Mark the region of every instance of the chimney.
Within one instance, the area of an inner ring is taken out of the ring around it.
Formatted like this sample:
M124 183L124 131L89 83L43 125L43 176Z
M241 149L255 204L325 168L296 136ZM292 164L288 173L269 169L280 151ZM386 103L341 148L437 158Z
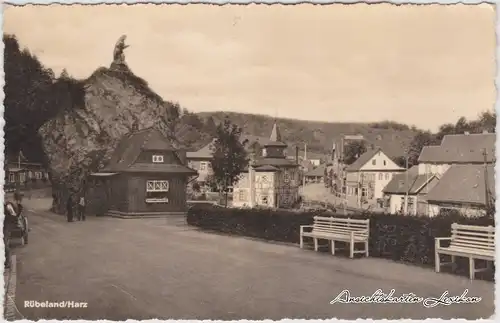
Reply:
M482 134L483 133L484 134L488 134L489 133L488 130L483 130Z
M465 131L464 133L465 135L469 135L471 133L469 131Z

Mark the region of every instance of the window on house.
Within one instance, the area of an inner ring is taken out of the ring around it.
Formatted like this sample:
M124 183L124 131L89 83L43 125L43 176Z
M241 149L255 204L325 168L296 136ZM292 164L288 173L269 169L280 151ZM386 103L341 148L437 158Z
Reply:
M245 202L246 200L247 202L247 194L246 190L239 190L238 195L239 201Z
M164 156L162 155L153 155L152 158L153 163L163 163L164 161Z
M267 205L269 204L268 196L262 196L262 200L261 198L262 204Z
M384 160L383 163L384 166L388 165L387 164L386 160Z
M389 180L390 179L390 175L391 174L387 173L385 175L385 180Z
M205 162L201 162L200 165L200 170L204 171L207 170L207 163Z
M26 175L23 171L23 173L20 173L20 182L22 183L26 181Z
M378 175L379 179L378 177L379 180L383 180L383 176L384 174L383 173L379 173L379 177Z
M14 173L10 173L9 176L9 182L15 182L15 174Z
M33 176L33 175L32 171L28 171L28 178L30 178L30 180Z
M146 203L168 203L169 182L166 180L148 180L146 184Z
M289 183L290 181L290 174L288 173L284 173L284 183Z
M41 179L42 177L42 173L37 171L36 173L35 171L35 178L37 179Z
M372 161L372 165L376 165L376 161L374 158Z

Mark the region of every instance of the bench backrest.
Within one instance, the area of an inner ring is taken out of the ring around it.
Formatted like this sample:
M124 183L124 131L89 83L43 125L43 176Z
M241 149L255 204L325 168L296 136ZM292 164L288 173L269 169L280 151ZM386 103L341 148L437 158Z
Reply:
M362 220L346 218L324 217L316 216L315 215L312 232L337 233L349 233L352 231L366 231L360 235L369 235L369 219Z
M464 248L471 249L475 249L494 253L495 249L495 228L492 226L482 226L462 225L455 223L451 225L452 229L452 234L451 238L450 247Z

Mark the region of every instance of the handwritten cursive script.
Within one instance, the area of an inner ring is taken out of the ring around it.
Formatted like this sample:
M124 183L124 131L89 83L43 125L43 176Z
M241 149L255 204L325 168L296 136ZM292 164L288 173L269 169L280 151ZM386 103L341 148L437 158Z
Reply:
M459 296L449 296L449 292L445 291L439 298L433 298L431 297L427 298L423 301L423 305L427 308L432 308L441 305L448 306L454 304L471 304L478 303L483 299L480 297L467 297L468 289L465 289L463 293Z
M395 289L391 289L389 293L384 293L381 289L377 289L371 296L352 296L349 290L344 290L337 295L330 303L331 304L339 303L344 304L367 304L371 303L376 304L415 304L420 303L427 308L432 308L441 305L448 306L454 304L471 304L480 302L483 298L479 297L468 297L468 288L459 296L450 296L448 291L445 291L439 298L429 297L426 298L418 296L413 293L406 293L399 296L395 296Z

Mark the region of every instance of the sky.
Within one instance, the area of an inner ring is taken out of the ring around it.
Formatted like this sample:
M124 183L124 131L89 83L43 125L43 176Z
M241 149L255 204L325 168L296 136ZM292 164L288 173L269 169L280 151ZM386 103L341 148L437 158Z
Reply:
M231 5L221 6L201 5L97 5L4 6L4 32L16 35L22 45L38 56L41 62L59 74L64 67L73 77L85 79L97 68L111 64L114 46L120 35L127 35L126 62L135 74L145 79L153 90L166 100L178 102L190 111L234 111L308 120L340 122L370 122L388 119L433 130L443 123L454 122L461 116L474 119L481 111L493 109L496 96L494 78L496 73L495 56L495 11L490 5L431 5L423 6L379 4L331 5L326 6L302 5Z

